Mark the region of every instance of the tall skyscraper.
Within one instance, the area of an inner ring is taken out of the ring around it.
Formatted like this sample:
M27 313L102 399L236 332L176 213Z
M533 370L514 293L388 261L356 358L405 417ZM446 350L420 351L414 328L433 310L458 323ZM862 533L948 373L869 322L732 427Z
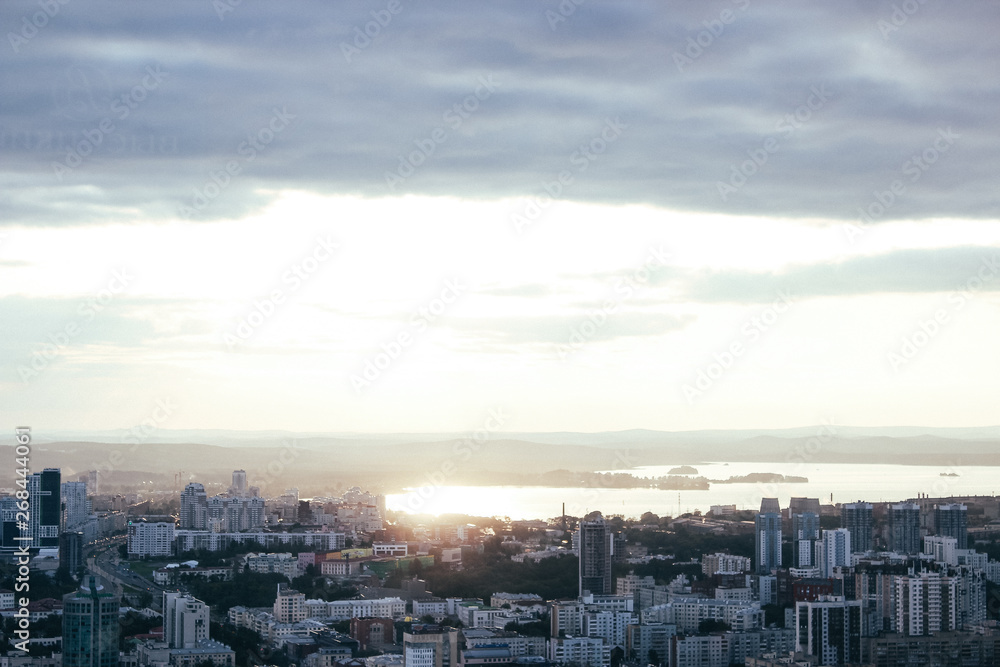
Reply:
M867 552L873 550L873 527L872 504L864 502L842 504L841 511L841 517L842 527L850 531L853 552Z
M792 533L792 567L801 568L808 568L815 567L815 544L819 537L820 524L818 515L812 512L805 512L791 515Z
M921 546L920 515L920 506L914 503L901 503L891 505L889 509L889 525L888 550L903 554L920 554Z
M119 656L118 646L119 630L118 616L120 600L102 586L94 576L88 576L77 592L66 595L63 599L62 637L63 649L63 667L117 667Z
M207 528L208 514L208 499L203 485L199 483L189 483L181 493L179 527L183 529L203 530Z
M957 548L962 549L968 548L967 520L967 506L962 504L948 504L936 505L934 511L934 522L936 535L940 536L953 537L957 540Z
M29 504L29 534L31 538L29 546L41 548L58 548L58 539L62 515L61 506L61 474L59 468L45 468L42 472L31 474L28 479Z
M755 515L755 571L760 574L770 574L771 570L782 566L781 544L782 540L782 521L780 513L776 512L768 512Z
M612 565L613 551L613 536L604 518L598 515L594 520L581 520L576 536L579 554L579 595L583 595L585 591L599 595L609 595L613 593Z
M245 470L235 470L232 474L232 485L229 493L235 497L243 497L247 496L248 489L247 482L247 475Z
M208 605L188 594L182 594L178 592L163 592L163 625L164 639L170 648L195 648L198 642L208 639L209 635L210 613Z
M821 539L816 542L815 549L816 566L820 571L820 576L827 578L832 577L835 567L851 566L852 537L848 529L839 529L823 531Z
M87 488L85 482L75 481L77 482L65 482L61 484L62 519L63 530L72 530L86 522L89 515L87 504Z

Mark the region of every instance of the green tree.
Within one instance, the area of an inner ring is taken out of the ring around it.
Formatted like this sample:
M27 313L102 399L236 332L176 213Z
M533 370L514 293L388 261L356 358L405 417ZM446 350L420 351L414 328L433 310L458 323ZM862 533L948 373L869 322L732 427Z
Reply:
M731 630L731 626L723 621L715 619L705 619L700 621L698 629L699 633L725 632Z

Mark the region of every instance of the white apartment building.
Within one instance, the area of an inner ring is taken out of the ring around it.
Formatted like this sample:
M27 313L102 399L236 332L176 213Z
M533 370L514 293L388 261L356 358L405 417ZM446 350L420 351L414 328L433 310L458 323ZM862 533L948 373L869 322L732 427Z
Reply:
M174 522L151 522L135 521L128 524L128 552L130 556L148 557L158 557L171 556L173 547L175 534Z
M571 663L580 667L610 667L611 661L611 646L599 638L581 637L564 637L550 640L549 659L559 664L567 664Z

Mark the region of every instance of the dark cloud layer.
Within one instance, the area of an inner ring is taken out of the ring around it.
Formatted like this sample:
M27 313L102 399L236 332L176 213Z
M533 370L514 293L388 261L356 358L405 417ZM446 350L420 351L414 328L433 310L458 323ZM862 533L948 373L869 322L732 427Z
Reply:
M536 194L563 169L576 177L561 196L579 201L644 202L685 210L852 219L899 179L906 188L876 219L941 216L986 217L997 215L999 89L997 3L921 2L913 15L894 15L894 3L838 2L583 3L565 17L556 2L446 3L401 1L397 15L387 13L388 2L242 3L219 15L217 1L161 3L69 2L34 34L23 25L40 11L38 2L4 2L0 54L0 220L7 224L59 224L176 216L183 205L195 219L240 215L263 205L278 187L374 196L410 192L486 198ZM420 165L390 188L385 176L421 146ZM68 146L95 143L77 167L66 166ZM609 118L626 126L612 142L599 140ZM934 141L948 127L958 137L934 156ZM934 161L912 172L907 161L926 152ZM575 153L593 142L593 161ZM743 184L732 168L752 172ZM356 37L368 27L375 39Z

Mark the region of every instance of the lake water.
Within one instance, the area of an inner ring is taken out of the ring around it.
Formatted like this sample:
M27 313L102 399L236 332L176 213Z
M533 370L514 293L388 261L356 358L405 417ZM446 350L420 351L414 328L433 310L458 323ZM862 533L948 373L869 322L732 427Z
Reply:
M778 497L782 508L787 507L790 497L815 497L823 503L838 502L869 501L899 501L925 494L934 497L969 495L993 495L1000 491L1000 466L957 467L953 468L927 466L796 463L735 462L695 464L698 475L710 479L725 479L757 472L808 477L808 483L770 484L712 484L709 490L672 491L652 489L572 488L497 486L449 486L427 487L387 496L387 509L416 513L460 513L478 516L504 516L514 519L541 519L559 516L564 502L567 514L579 516L594 510L636 518L646 511L672 516L696 510L707 512L711 505L736 505L738 509L759 509L761 497ZM640 477L664 477L673 466L649 466L624 471ZM956 473L958 477L941 477L942 472Z

